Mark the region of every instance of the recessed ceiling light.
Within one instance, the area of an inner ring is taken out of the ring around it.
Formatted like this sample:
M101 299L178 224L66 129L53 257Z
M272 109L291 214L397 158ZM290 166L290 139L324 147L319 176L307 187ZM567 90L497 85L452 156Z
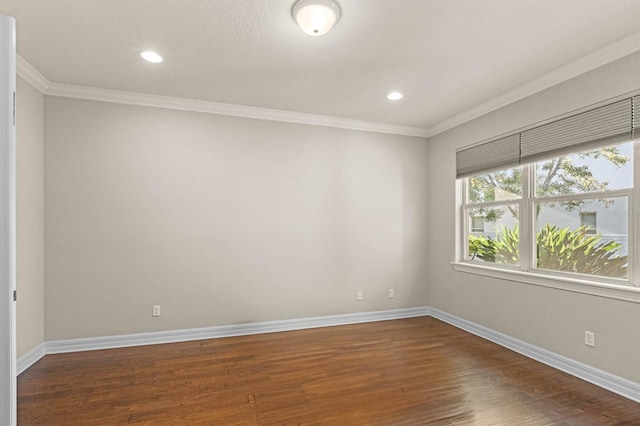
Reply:
M395 101L395 100L399 100L403 98L403 94L399 92L395 91L393 92L392 92L387 95L387 99Z
M149 62L155 63L159 63L163 61L163 59L160 55L155 52L151 51L145 51L140 54L142 58Z

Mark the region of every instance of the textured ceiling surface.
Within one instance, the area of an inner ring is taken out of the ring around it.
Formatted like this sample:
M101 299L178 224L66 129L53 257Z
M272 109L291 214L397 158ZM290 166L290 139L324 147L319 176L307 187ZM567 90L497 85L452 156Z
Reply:
M319 38L305 35L290 17L293 0L0 0L0 13L17 17L18 53L51 82L155 94L420 127L428 127L548 73L640 30L640 0L339 0L343 16L331 32ZM149 49L158 51L166 60L161 64L149 64L139 58L140 51ZM405 99L394 103L384 97L391 90L403 91Z

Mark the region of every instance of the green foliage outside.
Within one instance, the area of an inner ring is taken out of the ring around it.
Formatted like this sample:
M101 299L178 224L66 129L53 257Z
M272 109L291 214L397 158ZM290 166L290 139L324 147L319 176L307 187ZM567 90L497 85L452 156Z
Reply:
M537 249L536 268L618 278L627 278L628 258L621 255L622 244L612 241L602 241L602 235L588 234L586 226L572 230L568 228L562 229L547 223L535 236ZM627 164L632 158L622 154L621 145L615 145L594 151L556 158L536 164L536 196L540 198L581 193L600 192L608 190L609 182L598 180L588 165L576 165L571 158L599 160L604 159L617 169ZM468 178L468 195L470 203L480 203L494 201L505 201L504 205L498 208L482 207L473 210L479 214L488 222L497 222L507 211L517 220L519 216L516 204L509 205L508 200L522 198L522 175L521 168L517 167ZM498 229L495 239L479 235L469 235L469 253L472 259L479 259L486 262L502 264L517 264L519 260L519 231L517 223L513 229L503 226ZM564 200L556 202L566 211L579 210L588 200ZM603 199L597 201L607 208L612 200ZM555 203L547 203L551 208Z
M536 181L536 197L546 197L578 193L606 191L610 182L598 180L587 165L577 165L573 163L570 156L563 156L542 162L537 164ZM474 203L522 198L522 176L520 167L516 167L469 178L469 202ZM620 145L614 145L594 151L576 154L579 159L605 159L616 168L620 168L630 162L631 158L622 154ZM485 208L483 212L486 221L495 222L501 218L506 210ZM570 211L580 208L585 201L572 200L559 202L565 210ZM507 207L513 217L518 218L518 212L512 207ZM607 200L601 200L603 204L607 205Z
M602 241L601 235L587 234L587 227L580 227L574 230L567 228L562 229L547 223L536 235L537 258L536 267L540 269L569 272L617 278L627 278L628 257L619 255L623 244L612 241ZM519 230L517 225L512 229L502 226L498 231L495 239L478 235L469 235L469 253L472 259L480 259L486 262L505 264L517 264L519 256Z

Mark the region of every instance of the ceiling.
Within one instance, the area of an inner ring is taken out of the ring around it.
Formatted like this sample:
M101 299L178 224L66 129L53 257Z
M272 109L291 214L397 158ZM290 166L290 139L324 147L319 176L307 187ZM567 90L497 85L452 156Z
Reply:
M51 82L281 110L432 129L502 96L508 104L508 94L574 63L572 75L589 70L576 68L586 56L602 50L611 52L597 59L603 63L640 49L640 0L339 0L343 15L331 32L321 37L311 37L302 32L291 18L292 0L0 0L0 13L17 17L18 54ZM162 64L151 64L140 59L139 52L154 49L166 59ZM386 94L394 89L404 93L404 100L393 102L386 99Z

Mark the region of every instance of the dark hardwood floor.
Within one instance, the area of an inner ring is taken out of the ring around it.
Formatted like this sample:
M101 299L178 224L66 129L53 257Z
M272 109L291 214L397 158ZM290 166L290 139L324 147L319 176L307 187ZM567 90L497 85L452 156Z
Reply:
M114 425L134 423L140 425L294 425L301 424L358 425L640 425L640 405L429 317L288 332L160 345L46 356L18 377L18 425Z

